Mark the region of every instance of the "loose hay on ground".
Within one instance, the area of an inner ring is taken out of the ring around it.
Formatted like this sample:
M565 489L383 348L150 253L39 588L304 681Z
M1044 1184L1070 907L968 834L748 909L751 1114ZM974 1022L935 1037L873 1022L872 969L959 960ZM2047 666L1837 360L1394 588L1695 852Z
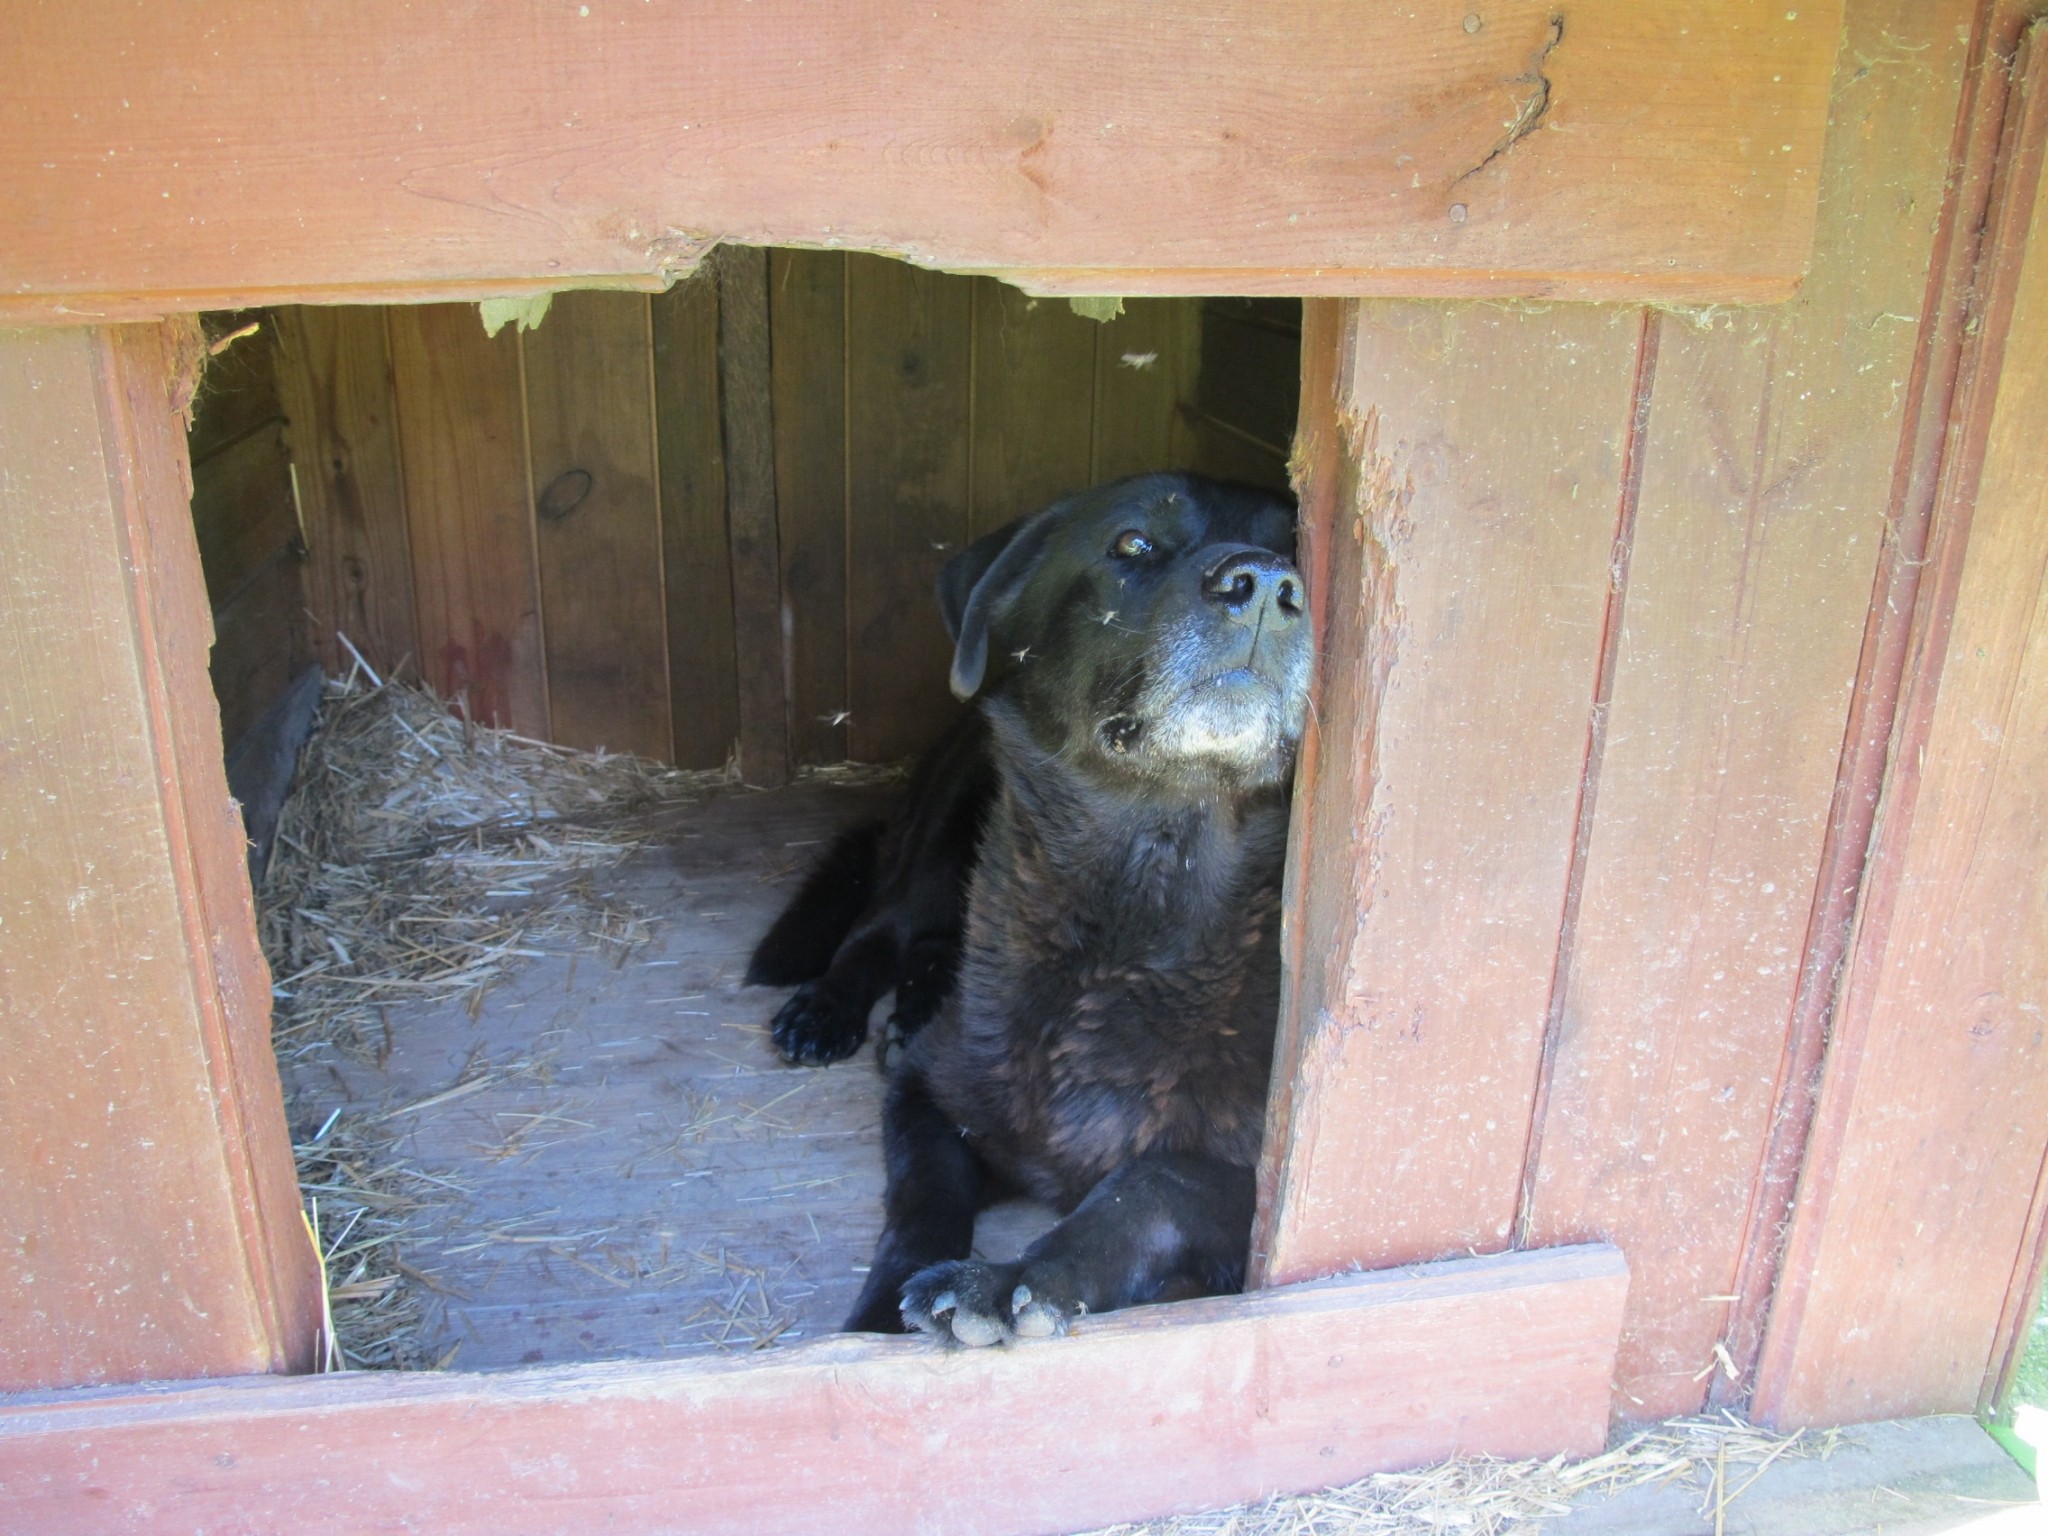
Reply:
M425 690L397 682L368 687L354 674L329 688L280 819L275 846L259 895L260 933L274 979L274 1037L284 1056L325 1045L356 1056L379 1056L390 1048L385 1010L394 1003L462 996L474 1010L487 987L542 945L576 943L620 956L646 939L647 917L598 895L591 877L658 835L666 817L728 778L723 772L683 772L631 756L570 751L473 723Z
M1257 1504L1092 1532L1088 1536L1426 1536L1455 1531L1465 1536L1536 1536L1545 1521L1571 1512L1574 1500L1654 1484L1684 1483L1699 1490L1703 1517L1725 1511L1766 1467L1782 1458L1830 1455L1842 1439L1840 1430L1778 1436L1729 1416L1678 1419L1633 1433L1602 1455L1579 1461L1505 1461L1487 1458L1460 1459L1409 1472L1377 1474L1349 1486L1311 1495L1277 1497Z

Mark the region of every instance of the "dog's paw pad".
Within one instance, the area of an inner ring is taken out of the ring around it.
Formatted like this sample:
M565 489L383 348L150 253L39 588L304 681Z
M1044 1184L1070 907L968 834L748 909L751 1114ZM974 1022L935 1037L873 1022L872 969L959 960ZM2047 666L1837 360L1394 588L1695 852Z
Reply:
M1039 1339L1066 1335L1072 1320L1085 1312L1086 1308L1078 1303L1060 1301L1048 1295L1035 1294L1028 1283L1020 1283L1013 1291L1011 1299L1012 1325L1017 1338Z
M973 1261L952 1261L930 1267L911 1278L904 1288L901 1311L907 1325L949 1344L982 1347L1006 1342L1014 1336L1000 1298L1005 1288L992 1266Z
M771 1026L771 1037L779 1054L790 1063L823 1065L849 1057L857 1051L867 1036L867 1015L818 982L804 984L779 1010Z

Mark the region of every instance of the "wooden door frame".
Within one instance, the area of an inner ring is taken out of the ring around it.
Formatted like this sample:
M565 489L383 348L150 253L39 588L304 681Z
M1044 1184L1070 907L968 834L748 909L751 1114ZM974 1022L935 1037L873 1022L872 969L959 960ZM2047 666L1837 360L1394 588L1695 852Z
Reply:
M152 1090L213 1105L217 1116L180 1157L220 1157L244 1193L183 1219L215 1266L223 1297L165 1353L123 1354L118 1335L82 1367L84 1381L175 1375L242 1379L41 1391L0 1399L0 1522L49 1531L202 1529L259 1512L282 1527L351 1530L375 1512L455 1530L500 1530L515 1503L524 1526L572 1531L611 1517L653 1528L745 1530L812 1525L881 1533L915 1527L1022 1534L1204 1508L1455 1455L1590 1454L1604 1443L1627 1272L1618 1250L1601 1244L1406 1267L1105 1317L1046 1347L950 1356L914 1339L822 1338L748 1362L719 1359L522 1370L251 1379L245 1373L306 1368L320 1317L320 1282L298 1205L250 898L204 665L205 602L182 459L194 326L0 333L0 367L53 352L78 385L32 422L55 442L6 443L11 490L50 532L26 592L75 609L82 594L65 570L96 537L133 582L86 617L145 659L138 689L101 729L157 744L168 890L179 902L197 980L190 993L123 1016L152 1035L194 1031L195 1052L155 1064ZM107 516L102 535L45 492L71 462L65 432L105 445L90 491ZM105 1284L104 1248L135 1247L119 1210L72 1271L48 1276L68 1302L90 1307ZM176 1253L150 1262L176 1292L142 1295L128 1331L148 1338L196 1278ZM1318 306L1313 377L1333 382L1341 305ZM53 1384L82 1379L76 1350L38 1367ZM1338 396L1325 388L1308 403L1309 419L1331 428ZM1131 1382L1143 1379L1150 1411L1133 1412ZM88 1085L100 1062L58 1067ZM73 1112L51 1104L50 1129ZM816 1470L793 1478L788 1456Z

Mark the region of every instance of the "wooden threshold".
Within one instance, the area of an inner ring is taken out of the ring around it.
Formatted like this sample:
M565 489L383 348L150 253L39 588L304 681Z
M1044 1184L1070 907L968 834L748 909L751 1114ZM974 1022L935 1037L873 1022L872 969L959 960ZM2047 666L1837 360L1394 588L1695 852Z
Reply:
M1628 1271L1617 1248L1587 1245L1352 1275L1243 1296L1156 1306L1084 1323L1068 1340L991 1352L943 1352L920 1340L836 1336L746 1361L641 1362L514 1371L253 1378L109 1391L38 1394L0 1401L0 1527L45 1534L222 1530L507 1532L816 1530L994 1536L1071 1531L1331 1485L1459 1454L1591 1454L1603 1444Z

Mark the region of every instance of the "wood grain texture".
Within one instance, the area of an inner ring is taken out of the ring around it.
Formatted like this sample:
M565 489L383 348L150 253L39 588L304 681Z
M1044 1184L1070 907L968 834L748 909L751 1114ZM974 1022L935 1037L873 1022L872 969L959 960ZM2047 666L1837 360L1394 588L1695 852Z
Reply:
M720 250L715 259L718 279L722 436L734 624L741 773L748 783L765 786L780 784L789 777L788 660L782 611L768 283L769 257L766 251L734 247Z
M1089 485L1097 327L1062 300L1037 300L1006 284L987 278L974 279L970 539L1046 506L1062 494Z
M879 257L848 255L847 430L850 521L847 534L848 757L877 763L909 756L928 743L946 719L951 702L947 679L951 648L933 594L939 568L968 542L971 284Z
M368 295L364 285L409 283L419 298L499 284L646 280L689 268L706 238L887 250L954 271L1084 272L1096 293L1247 291L1248 274L1285 274L1286 291L1770 300L1788 294L1805 267L1839 4L1712 0L1678 11L1621 0L1583 0L1554 37L1550 0L1501 0L1468 32L1466 0L1390 10L1318 0L1210 0L1188 16L979 0L822 13L801 1L528 11L480 30L396 2L279 17L244 2L194 18L118 0L31 8L0 44L20 127L0 149L0 226L12 230L0 313L43 319Z
M311 660L302 566L290 550L281 550L212 616L213 646L208 670L225 751L232 752L255 723L284 694L297 670Z
M1251 1289L1271 1283L1273 1232L1281 1216L1282 1180L1295 1138L1294 1121L1305 1035L1323 1019L1331 968L1322 963L1352 887L1341 860L1326 852L1348 843L1353 787L1350 753L1370 754L1368 699L1350 660L1365 655L1366 611L1377 602L1376 572L1367 569L1363 541L1348 537L1360 503L1359 419L1345 417L1358 305L1344 301L1304 299L1300 402L1289 469L1298 504L1296 563L1304 578L1316 649L1311 679L1309 720L1296 760L1282 901L1280 1001L1247 1276Z
M1195 459L1194 425L1184 408L1195 401L1201 364L1202 311L1199 301L1188 299L1130 300L1123 314L1097 326L1095 353L1094 420L1091 479L1097 483L1151 470L1190 467Z
M0 338L0 504L0 757L0 958L6 1067L0 1071L0 1184L12 1232L0 1268L0 1386L6 1390L282 1368L307 1362L318 1312L315 1272L302 1232L268 1033L267 976L255 944L239 823L225 788L219 728L204 674L210 627L193 528L171 348L154 327L117 332L17 333Z
M913 1339L832 1338L750 1361L569 1367L489 1375L366 1373L293 1382L240 1382L113 1397L17 1401L0 1409L0 1518L43 1533L201 1530L223 1524L314 1533L412 1524L447 1532L583 1532L597 1526L704 1533L804 1529L876 1534L930 1529L989 1536L1072 1530L1301 1490L1455 1454L1588 1454L1606 1440L1607 1381L1627 1274L1612 1248L1592 1247L1357 1276L1288 1291L1145 1308L1085 1323L1057 1345L943 1354Z
M191 507L209 603L216 608L227 605L250 579L297 542L297 524L282 423L272 421L192 466L193 488Z
M257 939L243 819L227 790L220 719L204 684L211 636L198 551L187 512L192 485L183 436L197 365L191 320L161 326L102 329L95 332L101 438L109 479L127 523L126 556L174 888L179 905L211 1100L213 1138L189 1149L198 1158L219 1158L233 1202L234 1229L215 1236L239 1264L233 1276L260 1333L254 1348L270 1371L309 1369L321 1314L323 1277L304 1230L296 1174L271 1041L271 976ZM239 1344L232 1331L214 1361L230 1359Z
M793 764L809 765L845 760L848 673L846 607L847 533L847 387L846 256L837 252L772 251L770 280L772 388L781 569L781 601L787 624L789 732Z
M1660 321L1660 354L1624 614L1576 935L1562 963L1558 1049L1523 1222L1530 1243L1549 1244L1597 1233L1623 1244L1635 1268L1617 1406L1628 1416L1659 1417L1699 1406L1728 1322L1751 1199L1779 1099L1787 1034L1886 508L1974 6L1856 5L1837 83L1814 272L1797 300L1781 310Z
M671 748L662 539L656 481L652 345L648 299L638 294L571 293L557 296L542 327L522 336L532 477L536 500L535 530L553 739L587 751L602 748L665 760Z
M1785 1046L1770 1136L1752 1195L1725 1343L1735 1372L1716 1372L1708 1399L1715 1407L1748 1403L1765 1327L1773 1312L1792 1200L1811 1130L1821 1066L1867 864L1902 691L1956 392L1969 337L1976 327L1977 269L2009 89L2009 63L2024 16L2016 0L1979 10L1964 77L1948 180L1920 315L1914 362L1906 383L1887 522L1868 614ZM1793 1311L1801 1282L1796 1275L1788 1288Z
M1631 310L1509 311L1369 302L1356 310L1337 407L1352 490L1313 534L1319 562L1330 548L1319 737L1302 790L1311 822L1297 855L1293 915L1305 937L1276 1092L1286 1139L1268 1156L1270 1199L1258 1242L1269 1281L1507 1245L1513 1233L1593 708L1641 323Z
M414 607L414 586L387 319L382 309L289 307L274 312L278 381L308 548L305 579L316 653L328 672L339 675L351 663L336 634L345 634L382 677L408 663L415 674L423 670Z
M674 762L685 768L721 767L735 754L739 727L719 375L718 285L708 272L652 300L655 404Z
M543 652L518 336L510 329L486 339L474 306L438 305L388 311L422 673L430 684L449 696L465 695L476 718L547 740L551 732Z
M2013 99L1985 253L1981 316L1958 401L1891 768L1787 1246L1781 1292L1759 1367L1756 1411L1785 1424L1977 1408L2004 1368L2013 1319L2036 1281L2044 1151L2048 1153L2048 1060L2040 1017L2048 1004L2048 886L2037 851L2048 811L2048 502L2040 470L2040 444L2048 438L2048 388L2037 362L2048 348L2048 199L2039 191L2048 144L2048 53L2036 28Z
M1196 441L1194 467L1215 477L1283 488L1287 483L1287 460L1298 408L1301 333L1299 300L1224 299L1203 302L1200 365L1192 418Z

